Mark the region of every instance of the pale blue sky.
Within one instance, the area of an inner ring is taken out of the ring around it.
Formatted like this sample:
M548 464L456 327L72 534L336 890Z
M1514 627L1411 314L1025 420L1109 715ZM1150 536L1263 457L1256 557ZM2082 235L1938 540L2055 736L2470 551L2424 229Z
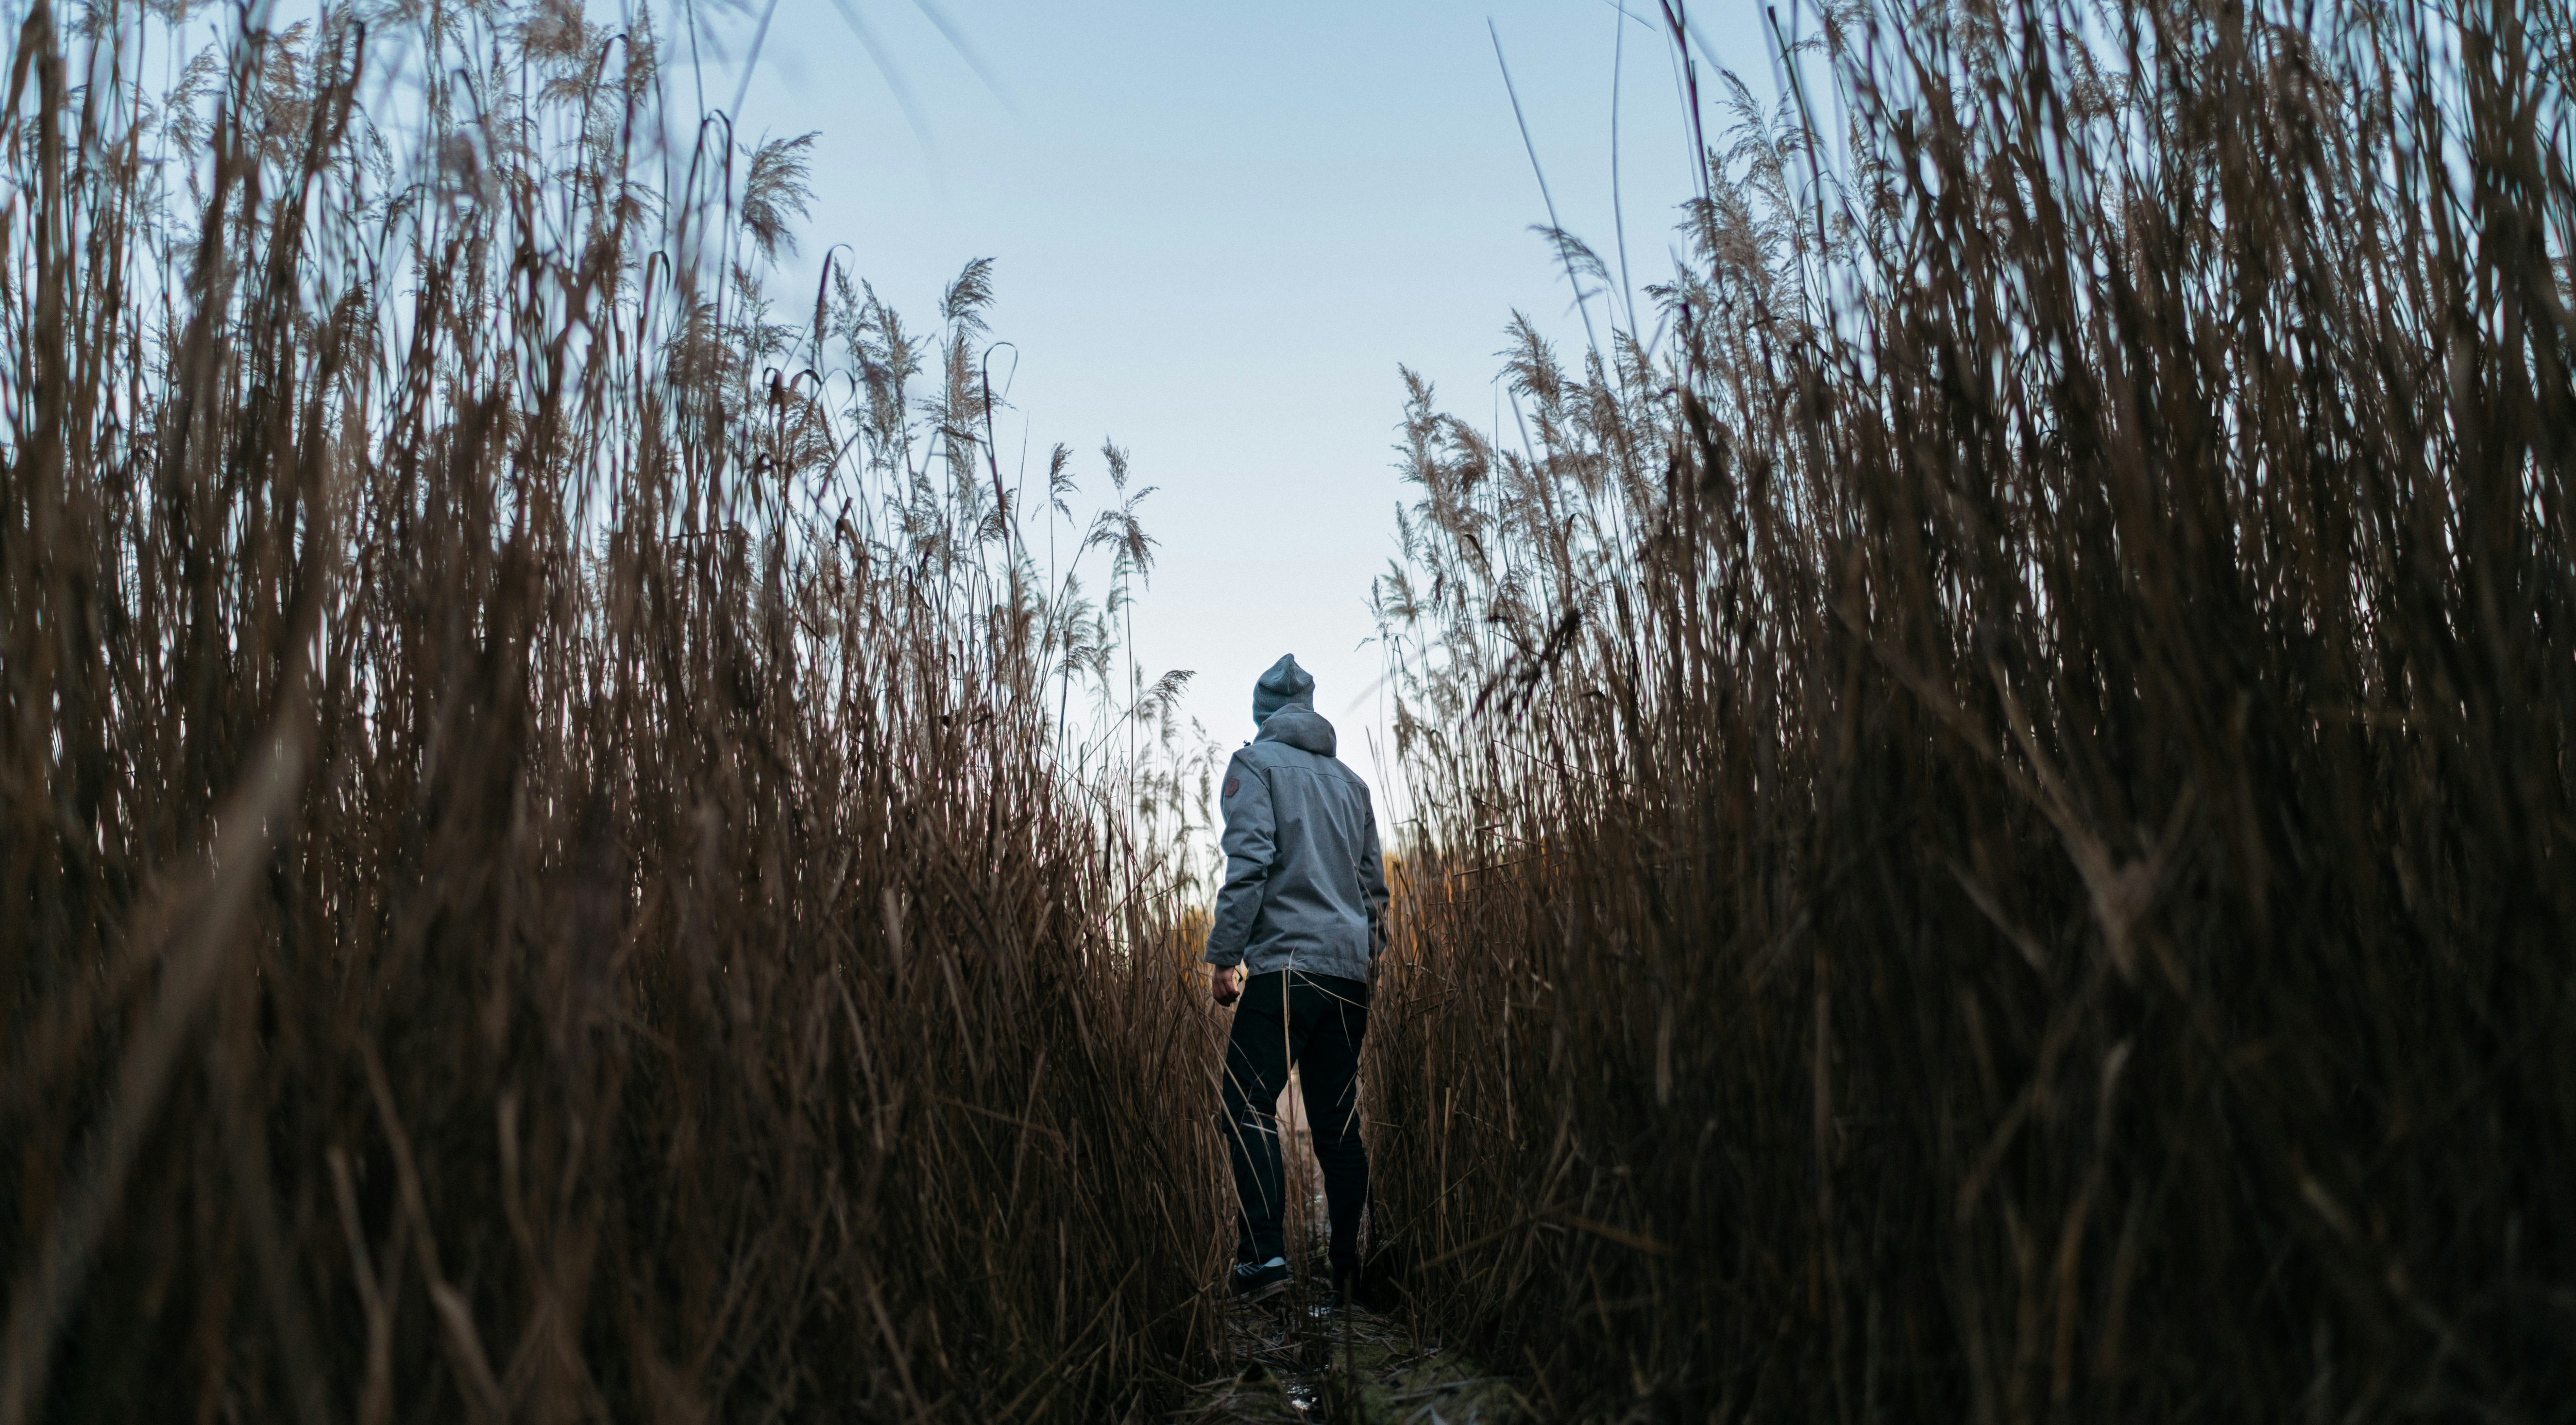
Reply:
M918 325L934 321L938 290L972 256L998 259L994 331L1021 355L1001 433L1006 464L1024 429L1033 469L1058 439L1074 446L1095 499L1108 493L1097 449L1106 436L1130 450L1137 479L1160 487L1143 512L1161 547L1151 586L1134 611L1134 653L1143 671L1198 670L1186 708L1226 748L1250 737L1250 682L1281 652L1294 652L1319 678L1318 708L1343 728L1345 758L1383 786L1392 752L1367 746L1382 717L1368 588L1394 551L1392 509L1408 495L1394 467L1405 363L1433 379L1450 409L1490 422L1503 325L1523 308L1578 351L1584 333L1561 268L1530 227L1548 217L1486 27L1494 22L1560 217L1618 268L1611 174L1614 51L1622 18L1605 0L1510 3L968 3L939 7L993 83L989 86L921 9L895 0L848 0L909 92L919 133L834 0L780 0L738 123L743 137L817 130L813 216L777 287L807 302L828 243ZM1670 272L1676 209L1692 188L1688 130L1661 24L1629 19L1618 92L1628 264L1639 291ZM1694 8L1703 41L1769 91L1758 7L1742 2ZM741 71L704 52L705 104L729 105ZM696 100L684 52L666 70L683 104ZM753 24L728 26L738 61Z

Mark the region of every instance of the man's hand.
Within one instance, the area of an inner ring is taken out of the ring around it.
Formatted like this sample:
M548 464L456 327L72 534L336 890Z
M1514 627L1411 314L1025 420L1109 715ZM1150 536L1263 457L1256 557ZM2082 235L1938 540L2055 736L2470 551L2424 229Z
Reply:
M1245 966L1237 965L1217 968L1212 977L1212 992L1215 1003L1220 1006L1231 1006L1240 997L1246 978Z

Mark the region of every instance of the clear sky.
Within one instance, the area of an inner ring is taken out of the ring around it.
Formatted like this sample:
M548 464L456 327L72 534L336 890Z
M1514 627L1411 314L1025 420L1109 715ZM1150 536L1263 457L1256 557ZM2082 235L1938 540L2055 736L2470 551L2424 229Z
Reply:
M1503 327L1520 308L1579 351L1584 333L1562 269L1533 231L1548 213L1496 59L1493 23L1560 218L1618 268L1611 157L1615 91L1628 265L1637 290L1670 272L1677 208L1692 188L1690 141L1673 62L1652 0L1623 16L1605 0L1143 3L1139 0L953 0L930 10L897 0L779 0L737 121L744 138L817 130L813 215L776 288L806 303L829 243L917 326L935 322L938 291L970 257L998 259L993 331L1019 352L1000 435L1006 465L1024 433L1033 470L1059 439L1076 448L1093 498L1108 494L1098 449L1105 437L1130 450L1137 480L1160 487L1142 511L1160 546L1150 588L1134 609L1134 654L1148 679L1171 667L1198 671L1185 707L1223 748L1251 737L1250 683L1279 653L1292 652L1319 678L1317 707L1343 730L1343 756L1394 799L1390 749L1368 745L1384 724L1368 590L1393 553L1393 508L1409 496L1395 468L1404 364L1434 380L1448 409L1492 422ZM1698 5L1691 18L1710 49L1767 95L1772 84L1756 6ZM725 26L732 54L670 55L675 100L730 106L758 11Z

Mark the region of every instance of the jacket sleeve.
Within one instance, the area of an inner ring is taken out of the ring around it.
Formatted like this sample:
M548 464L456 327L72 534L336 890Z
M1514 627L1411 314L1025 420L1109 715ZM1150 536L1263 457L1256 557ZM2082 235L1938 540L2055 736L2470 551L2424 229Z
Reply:
M1388 942L1387 908L1390 896L1372 802L1364 784L1362 790L1362 838L1363 864L1358 868L1361 888L1368 915L1370 931L1369 959L1372 966Z
M1221 844L1226 860L1226 878L1219 892L1204 959L1213 966L1228 967L1241 963L1249 935L1260 909L1275 855L1275 822L1268 782L1259 770L1238 756L1227 766L1222 801L1225 826Z

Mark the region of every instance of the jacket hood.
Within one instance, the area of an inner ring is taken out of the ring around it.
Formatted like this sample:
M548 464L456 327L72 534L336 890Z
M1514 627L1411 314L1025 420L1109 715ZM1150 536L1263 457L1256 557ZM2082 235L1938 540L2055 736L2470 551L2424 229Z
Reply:
M1256 725L1265 723L1270 716L1284 708L1299 707L1312 711L1314 681L1291 654L1280 657L1257 681L1253 699L1253 715Z
M1255 741L1277 741L1325 757L1335 756L1338 738L1332 723L1306 707L1286 706L1272 713L1261 725Z

